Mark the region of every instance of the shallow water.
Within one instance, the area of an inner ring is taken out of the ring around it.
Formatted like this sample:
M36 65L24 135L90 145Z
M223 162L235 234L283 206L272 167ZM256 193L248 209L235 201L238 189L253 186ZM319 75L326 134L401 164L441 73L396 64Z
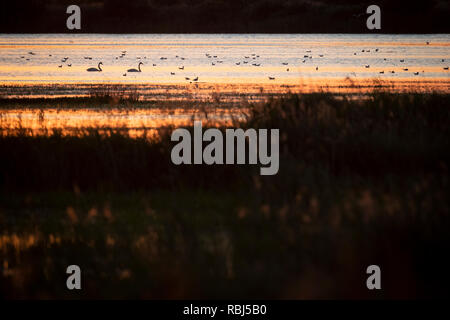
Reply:
M149 137L154 137L158 135L158 128L169 127L191 126L195 119L211 125L231 125L234 121L243 121L246 110L239 108L174 108L168 109L162 108L109 109L80 107L76 109L68 109L52 108L40 109L20 108L1 110L0 115L0 134L10 135L15 134L50 134L57 129L62 135L78 135L83 134L92 129L106 132L110 130L119 130L135 137L145 134Z
M418 35L332 34L145 34L132 35L82 34L24 34L20 35L0 34L0 84L59 84L70 83L187 84L198 76L198 82L215 83L266 83L297 84L319 79L323 81L350 78L355 80L369 78L393 81L409 79L413 81L432 80L448 83L450 77L449 71L443 69L450 65L450 34ZM96 67L99 61L103 63L102 72L86 72L87 67ZM126 73L128 68L137 68L139 62L143 62L142 72Z

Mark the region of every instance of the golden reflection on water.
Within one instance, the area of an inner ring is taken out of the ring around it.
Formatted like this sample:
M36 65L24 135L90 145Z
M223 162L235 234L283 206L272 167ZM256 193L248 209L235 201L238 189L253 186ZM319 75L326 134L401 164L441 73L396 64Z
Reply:
M432 79L413 82L410 78L400 78L395 81L383 81L375 79L367 79L363 81L355 81L349 78L339 80L315 78L302 83L288 84L251 84L245 83L221 84L199 83L184 85L179 84L126 86L120 85L89 87L78 86L77 91L99 89L100 98L105 92L113 97L119 93L126 97L129 92L141 100L156 100L158 107L142 104L142 102L113 102L95 106L90 100L78 103L72 107L61 107L56 104L43 102L39 104L7 106L0 111L0 134L7 135L25 134L30 135L51 135L55 129L62 135L83 135L94 128L104 134L110 134L111 130L116 130L134 137L144 136L152 138L158 137L159 129L167 127L180 127L192 125L194 120L206 121L211 125L223 125L230 126L244 119L250 103L266 101L270 96L288 93L304 93L321 91L339 94L352 94L360 98L366 93L377 89L395 92L429 92L433 91L450 92L450 81L446 79ZM71 90L71 85L40 85L38 86L18 86L22 90L31 90L36 98L39 91L42 97L54 98L59 90ZM83 95L92 98L92 92Z
M236 121L243 120L244 109L240 108L188 109L179 108L169 109L154 108L150 109L85 109L87 108L69 110L53 108L41 109L16 109L3 110L0 114L0 133L6 135L24 134L43 135L52 134L55 129L62 135L80 135L94 129L101 133L107 134L111 130L117 130L124 132L133 137L138 137L145 133L146 137L153 138L158 135L158 129L165 127L179 127L192 125L194 120L200 120L211 125L231 125Z

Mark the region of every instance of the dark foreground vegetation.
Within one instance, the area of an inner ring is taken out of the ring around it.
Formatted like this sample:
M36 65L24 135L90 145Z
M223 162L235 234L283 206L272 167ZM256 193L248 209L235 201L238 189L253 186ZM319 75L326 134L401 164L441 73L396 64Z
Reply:
M439 94L403 94L375 93L362 101L321 94L293 95L251 106L247 121L236 125L246 128L280 128L280 170L276 176L259 176L259 166L174 166L170 160L170 128L161 129L161 139L132 138L119 129L105 134L97 129L80 131L79 136L65 136L56 131L46 136L31 136L26 133L0 136L0 293L5 298L385 298L448 297L450 263L447 256L450 251L450 225L448 172L450 156L450 96ZM73 292L66 290L66 266L77 263L82 269L82 291ZM374 292L366 289L366 267L372 264L380 265L382 272L382 291Z

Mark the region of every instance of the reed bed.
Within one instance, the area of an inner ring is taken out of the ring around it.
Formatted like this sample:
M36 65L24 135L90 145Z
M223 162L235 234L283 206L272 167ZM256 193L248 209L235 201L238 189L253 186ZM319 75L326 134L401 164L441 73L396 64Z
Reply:
M0 135L0 290L5 298L350 298L394 298L447 297L449 282L444 275L450 266L445 257L450 248L450 228L448 171L450 156L450 96L445 94L373 92L363 99L322 93L296 95L291 94L246 106L245 119L235 119L233 127L280 129L280 170L276 176L259 176L259 165L208 165L175 166L170 161L172 127L159 128L158 139L130 136L126 130L94 128L83 130L77 135L64 135L57 131L41 134L18 133ZM70 292L65 287L65 268L70 264L79 264L83 271L83 293ZM383 292L371 292L366 289L366 267L371 264L379 264L383 273Z

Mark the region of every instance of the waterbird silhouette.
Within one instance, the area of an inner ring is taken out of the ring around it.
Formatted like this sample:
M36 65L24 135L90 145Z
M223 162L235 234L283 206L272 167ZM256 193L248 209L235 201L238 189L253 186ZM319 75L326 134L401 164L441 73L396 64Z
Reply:
M138 67L138 69L132 68L133 69L128 69L127 72L141 72L141 70L140 66L144 64L141 62L139 62Z
M88 72L101 72L102 70L100 66L103 65L102 62L99 62L98 64L98 68L92 67L87 69Z

